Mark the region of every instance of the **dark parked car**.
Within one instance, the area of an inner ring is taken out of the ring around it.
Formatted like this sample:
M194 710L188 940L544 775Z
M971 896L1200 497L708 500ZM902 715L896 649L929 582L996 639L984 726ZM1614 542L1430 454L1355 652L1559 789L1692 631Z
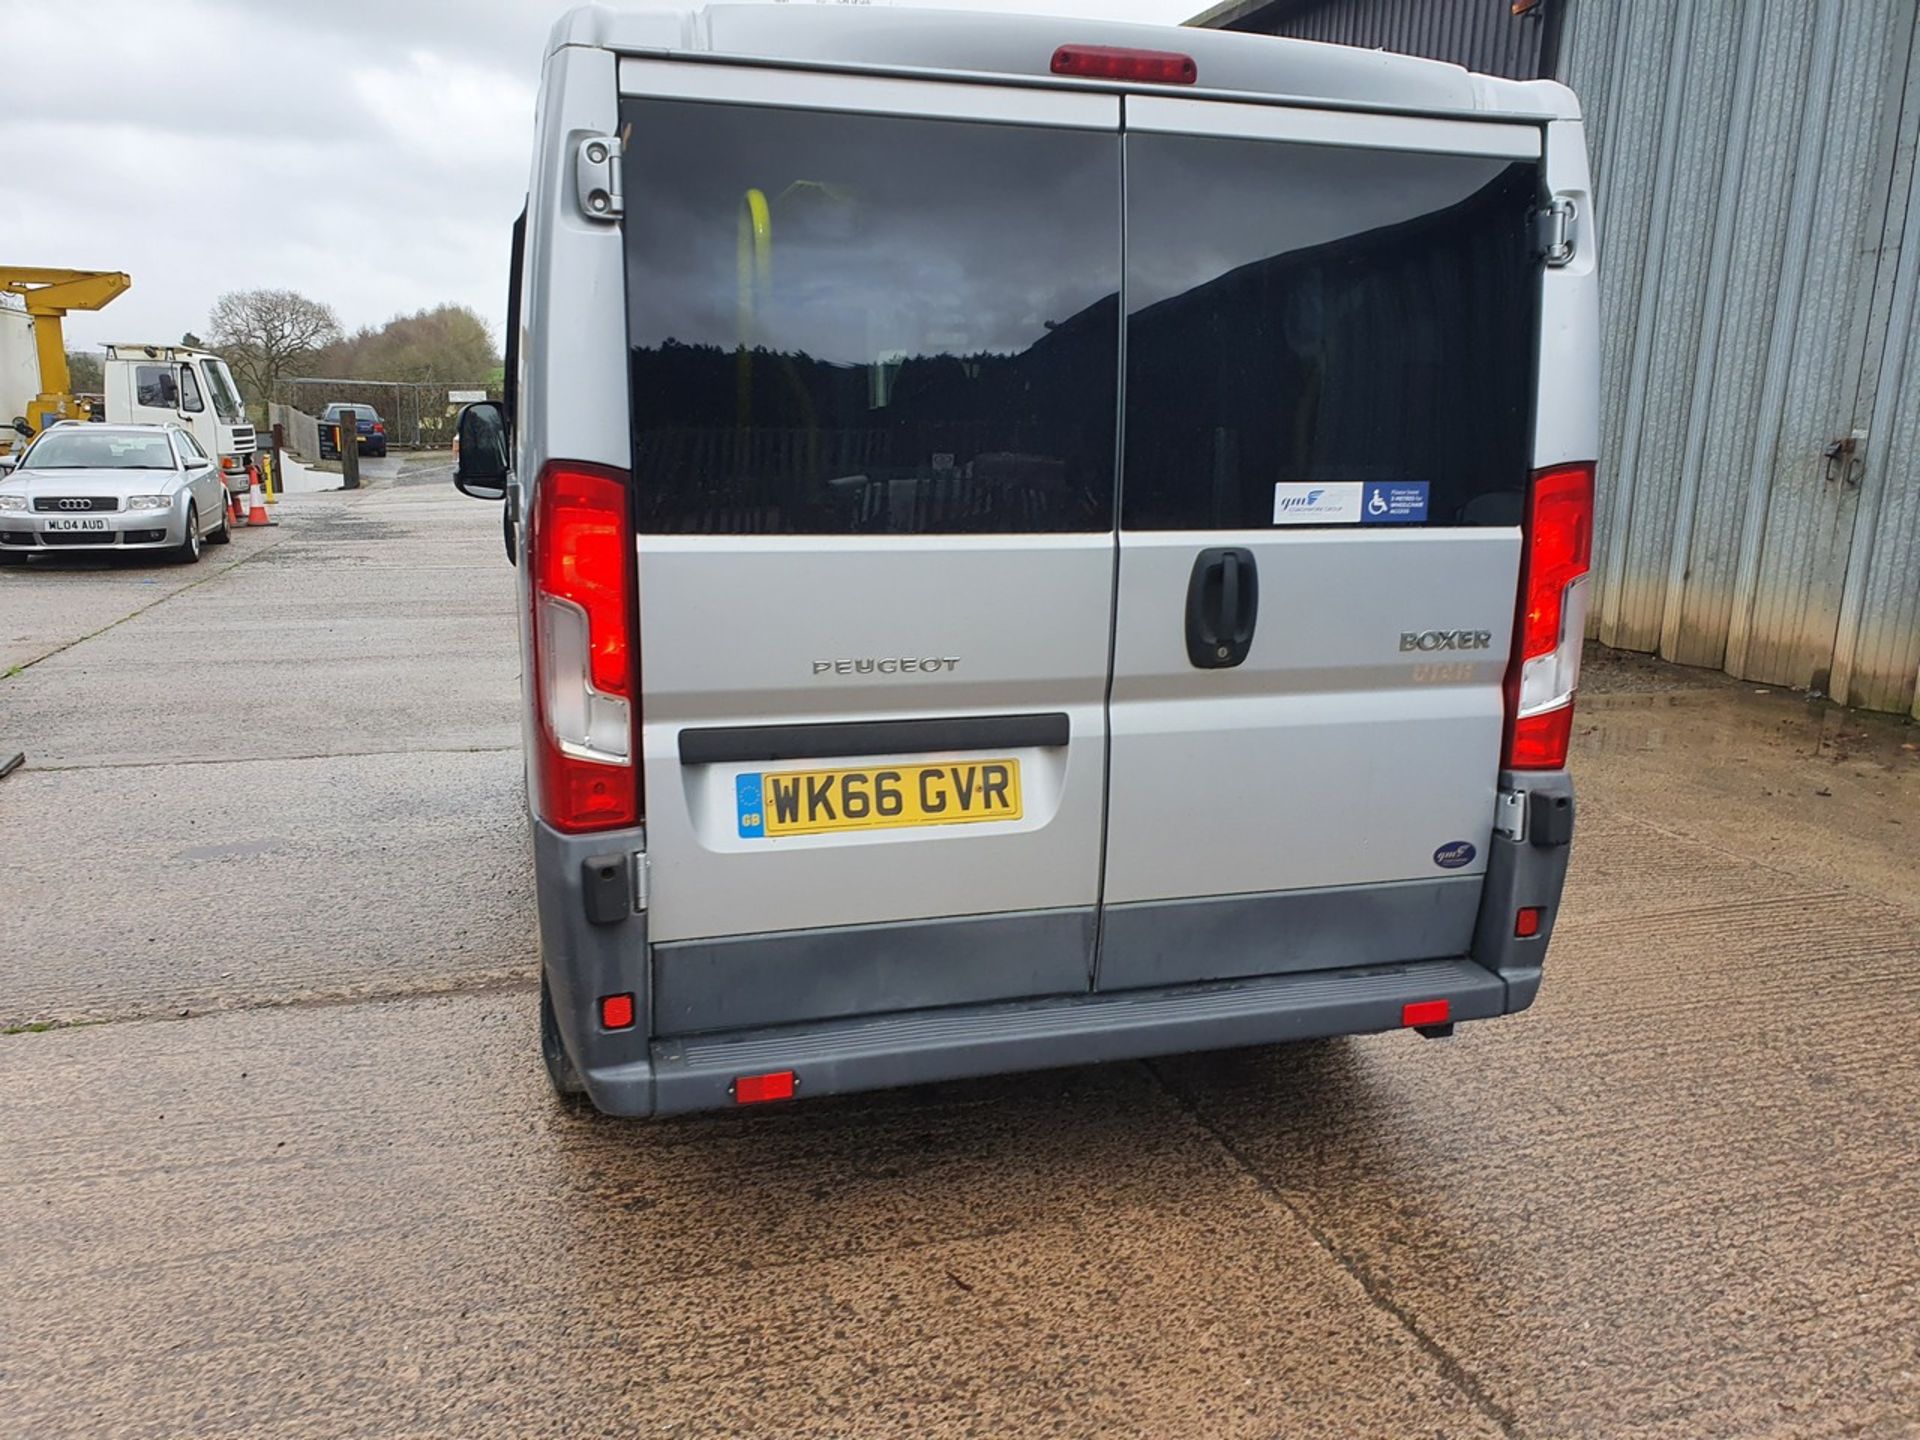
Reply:
M359 450L361 454L383 457L387 454L387 436L384 421L371 406L338 402L326 406L320 418L320 444L321 458L337 458L332 432L337 425L343 412L351 408L355 413Z

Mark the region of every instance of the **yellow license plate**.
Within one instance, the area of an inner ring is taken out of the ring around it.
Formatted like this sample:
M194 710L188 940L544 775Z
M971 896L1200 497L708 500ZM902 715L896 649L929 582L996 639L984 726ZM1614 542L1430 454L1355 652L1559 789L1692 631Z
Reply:
M741 838L762 838L856 830L1017 820L1022 816L1019 760L1010 758L917 764L868 766L828 770L749 773L736 777L738 828Z

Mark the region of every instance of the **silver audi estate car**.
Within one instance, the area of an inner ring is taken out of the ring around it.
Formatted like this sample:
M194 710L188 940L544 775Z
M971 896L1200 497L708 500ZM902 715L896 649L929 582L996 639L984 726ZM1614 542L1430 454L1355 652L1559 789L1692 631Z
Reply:
M21 564L31 555L61 551L154 550L184 564L199 560L203 542L223 544L229 541L225 488L216 465L190 433L174 425L65 425L54 426L37 437L10 472L0 475L0 564Z

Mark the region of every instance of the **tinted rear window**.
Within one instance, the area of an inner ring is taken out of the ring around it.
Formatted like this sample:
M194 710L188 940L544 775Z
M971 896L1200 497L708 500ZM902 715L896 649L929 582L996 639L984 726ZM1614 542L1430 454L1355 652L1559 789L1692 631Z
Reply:
M1517 524L1529 466L1538 274L1531 219L1538 205L1535 169L1503 160L1136 133L1128 141L1128 326L1122 525L1140 529L1259 528L1275 524L1276 485L1303 496L1327 482L1383 482L1393 495L1424 495L1428 525Z
M1120 161L1116 134L657 101L627 101L626 221L636 520L642 531L730 533L1003 533L1109 529L1112 522L1118 352Z

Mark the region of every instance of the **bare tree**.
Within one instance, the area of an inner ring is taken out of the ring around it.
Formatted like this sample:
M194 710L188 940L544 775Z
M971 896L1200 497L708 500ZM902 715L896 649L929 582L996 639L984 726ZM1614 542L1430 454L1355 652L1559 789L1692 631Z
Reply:
M209 316L210 341L237 373L249 400L262 406L274 396L281 380L325 347L340 340L341 328L332 307L288 290L260 289L226 293L217 300Z

